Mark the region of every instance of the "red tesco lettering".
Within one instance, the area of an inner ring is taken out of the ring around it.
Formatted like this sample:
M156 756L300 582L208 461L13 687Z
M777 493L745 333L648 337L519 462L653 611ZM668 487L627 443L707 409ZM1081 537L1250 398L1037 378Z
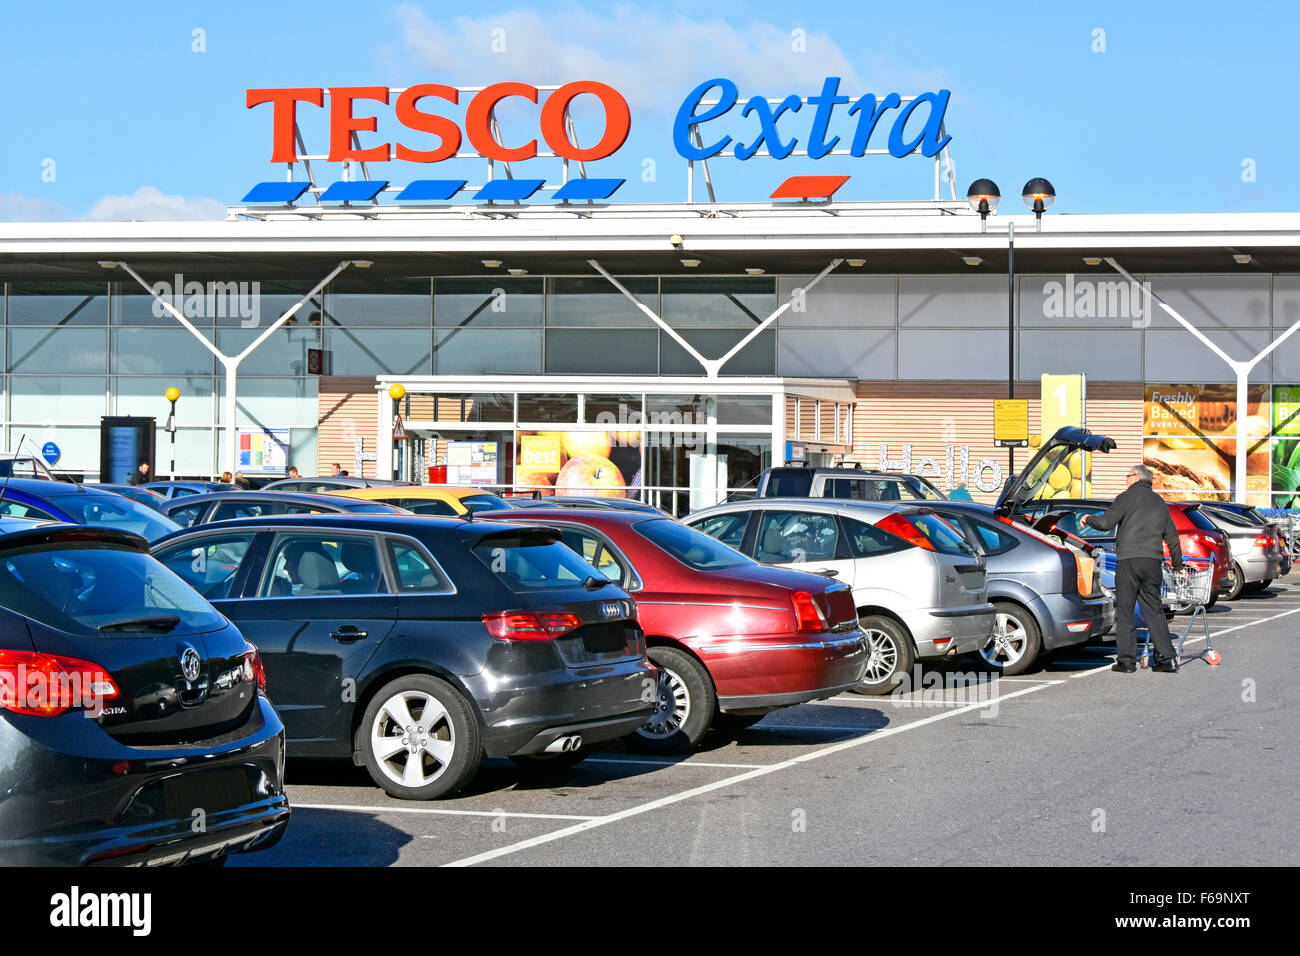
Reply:
M354 133L377 131L378 117L366 114L365 101L388 105L391 91L385 87L330 87L330 142L328 160L332 162L352 161L379 162L396 158L403 161L433 163L454 157L461 148L462 131L453 119L424 109L423 101L440 99L458 106L460 93L455 87L429 83L406 88L399 94L393 110L397 121L408 130L430 134L439 141L434 149L419 149L399 143L386 143L362 149L353 145ZM542 106L539 125L542 138L553 154L568 160L591 161L607 157L622 147L630 131L630 109L623 95L608 85L594 81L573 81L549 94ZM521 161L537 156L537 138L513 146L500 142L493 133L491 121L496 104L510 97L520 97L537 104L540 95L537 87L515 81L492 84L475 94L466 105L464 134L475 151L485 159L507 162ZM323 88L247 89L245 105L249 108L271 102L273 114L272 163L298 162L295 134L298 103L324 106ZM575 98L585 94L598 98L604 110L604 130L596 145L582 149L570 140L565 122L566 111Z

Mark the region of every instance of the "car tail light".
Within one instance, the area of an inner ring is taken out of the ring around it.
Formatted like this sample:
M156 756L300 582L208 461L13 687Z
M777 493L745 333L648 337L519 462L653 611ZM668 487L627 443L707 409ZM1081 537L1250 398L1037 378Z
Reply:
M1273 545L1274 541L1273 537L1268 535L1258 535L1255 540L1255 546L1267 549Z
M1094 564L1094 560L1079 553L1074 552L1076 566L1077 584L1078 593L1084 597L1090 596L1092 591Z
M795 591L792 596L793 603L799 630L816 631L823 631L830 628L825 617L812 594L806 591Z
M245 642L245 648L242 678L244 682L250 683L255 681L260 691L265 692L267 688L264 665L258 649L250 643Z
M492 637L498 640L514 641L537 640L549 640L582 626L582 621L577 615L569 612L531 612L507 611L483 615L482 620Z
M16 713L37 716L56 716L74 708L94 708L98 703L118 697L119 689L109 674L97 664L84 660L39 652L4 650L0 652L0 708Z
M911 521L899 514L893 513L878 521L875 526L896 536L915 546L931 551L937 551L921 531Z
M1206 533L1192 533L1187 536L1190 543L1194 544L1205 550L1207 553L1221 548L1221 541L1214 536Z

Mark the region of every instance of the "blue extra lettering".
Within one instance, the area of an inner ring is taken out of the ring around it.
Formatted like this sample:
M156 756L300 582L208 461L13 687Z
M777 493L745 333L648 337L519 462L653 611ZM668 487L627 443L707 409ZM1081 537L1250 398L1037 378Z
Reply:
M760 132L752 144L747 145L738 141L734 150L735 157L742 160L750 158L765 141L768 145L768 152L774 159L784 159L792 152L798 142L797 138L793 138L787 143L781 142L776 122L785 111L798 112L802 105L801 97L793 94L784 98L773 113L771 106L765 98L757 96L751 98L742 111L742 117L748 116L752 112L757 115L760 125Z
M738 98L738 89L734 82L725 78L714 78L701 83L685 98L677 113L673 128L674 145L680 155L687 160L703 160L718 154L731 142L731 136L726 136L709 145L695 146L690 136L692 128L723 115L734 106ZM721 89L719 101L701 114L696 115L696 110L709 91L715 87Z
M944 116L950 97L950 90L922 93L911 101L897 118L891 131L889 139L889 153L895 157L904 157L920 147L923 156L932 157L950 141L951 136L946 134L940 142L940 133ZM913 111L922 102L929 103L929 113L924 127L919 135L909 143L902 142L906 125Z
M858 157L864 156L871 137L882 115L889 109L897 108L902 102L899 93L891 93L878 103L874 94L867 94L858 99L849 110L849 115L860 113L860 118L857 125L851 150L851 155Z
M808 97L808 104L817 107L808 142L807 152L810 159L820 159L830 153L839 142L839 136L834 136L828 144L825 139L833 110L836 105L848 103L848 97L837 95L840 82L839 77L826 77L820 95Z

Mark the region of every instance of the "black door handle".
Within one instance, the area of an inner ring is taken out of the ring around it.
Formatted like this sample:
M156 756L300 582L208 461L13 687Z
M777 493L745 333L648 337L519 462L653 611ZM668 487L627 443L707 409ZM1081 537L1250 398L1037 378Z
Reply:
M366 638L369 635L367 631L357 629L354 625L345 625L330 633L331 638L337 641L344 642L350 642Z

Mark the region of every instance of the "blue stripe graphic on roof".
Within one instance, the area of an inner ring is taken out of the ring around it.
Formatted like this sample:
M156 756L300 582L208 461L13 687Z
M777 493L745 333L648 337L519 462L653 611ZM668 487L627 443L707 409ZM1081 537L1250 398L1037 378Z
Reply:
M554 197L558 201L591 200L600 200L608 198L625 183L626 179L596 179L579 178L571 180L560 188Z
M396 196L397 201L448 201L468 184L466 180L445 180L432 179L413 181Z
M336 181L320 197L320 201L325 202L331 201L354 202L373 202L376 196L388 185L388 181Z
M269 203L288 204L297 200L310 186L310 182L274 181L257 183L243 199L243 203Z
M541 179L500 179L489 181L474 195L473 199L492 201L500 201L521 200L529 198L546 182Z

